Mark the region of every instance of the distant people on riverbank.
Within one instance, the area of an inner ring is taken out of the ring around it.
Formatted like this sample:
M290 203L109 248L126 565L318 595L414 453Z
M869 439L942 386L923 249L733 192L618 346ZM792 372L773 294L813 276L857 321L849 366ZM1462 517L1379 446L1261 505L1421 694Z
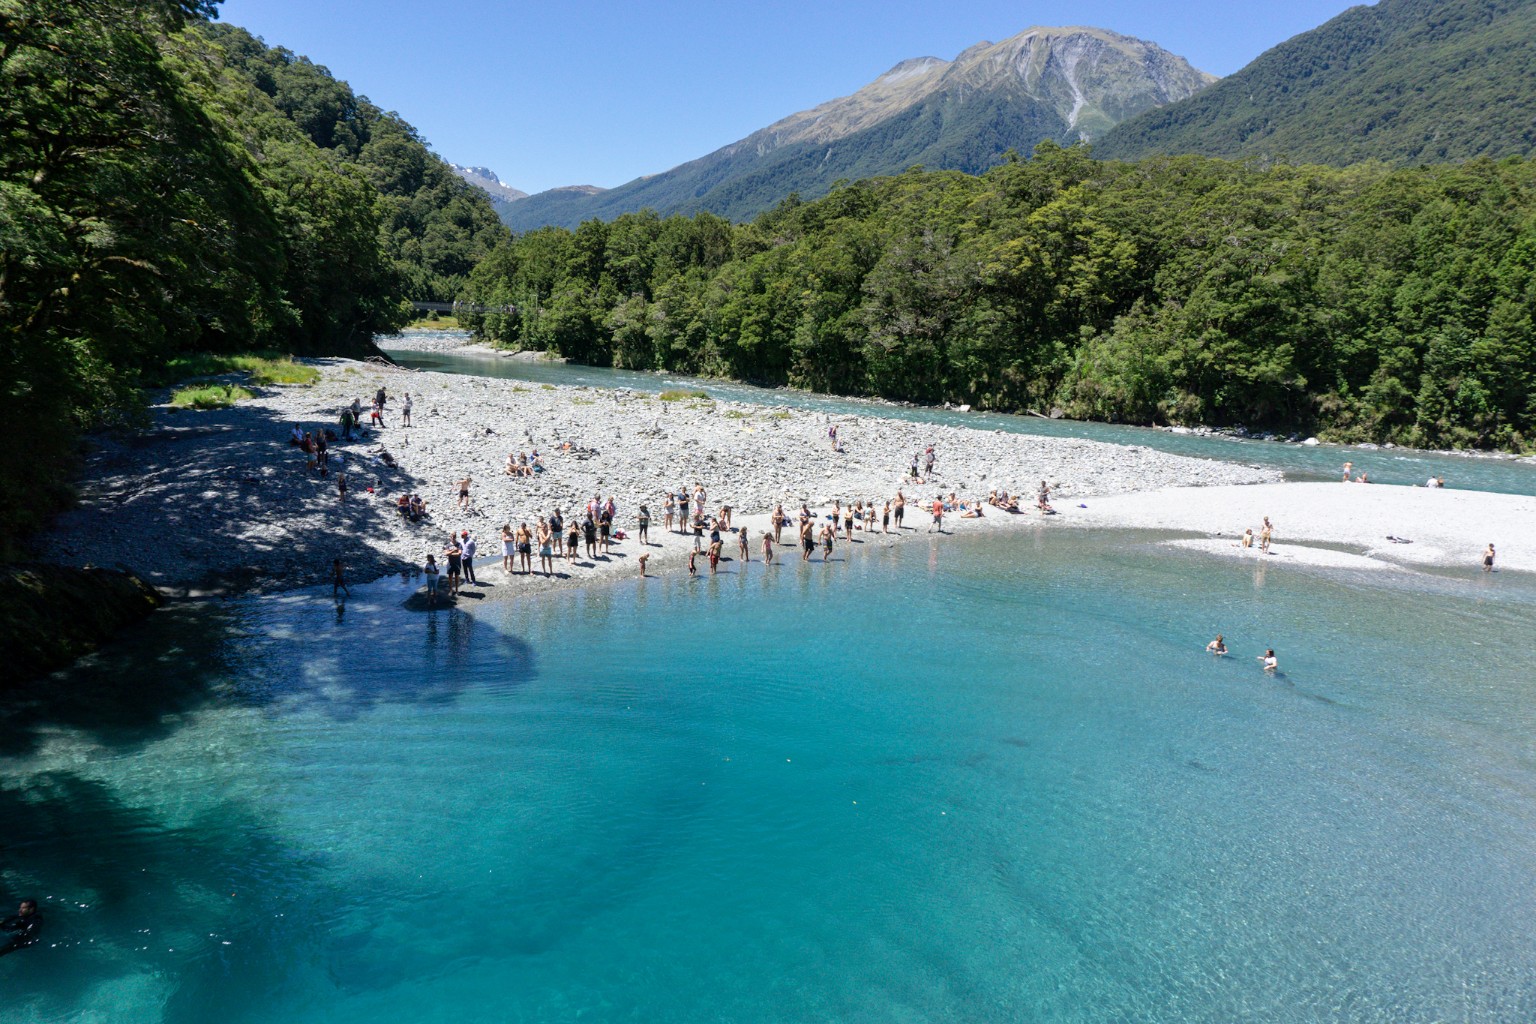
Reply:
M333 561L332 571L333 581L333 599L337 594L338 589L343 592L350 598L350 592L345 582L344 569L344 564L341 558L335 558Z
M1494 544L1490 542L1483 553L1482 566L1484 572L1493 572L1496 554Z
M433 554L427 554L423 571L426 582L429 606L435 606L439 591L439 580L440 570Z
M413 406L412 398L409 392L405 392L403 398L401 407L402 421L402 426L411 428L412 424L411 418Z
M458 482L458 507L466 510L470 508L470 489L472 482L472 477L467 475Z

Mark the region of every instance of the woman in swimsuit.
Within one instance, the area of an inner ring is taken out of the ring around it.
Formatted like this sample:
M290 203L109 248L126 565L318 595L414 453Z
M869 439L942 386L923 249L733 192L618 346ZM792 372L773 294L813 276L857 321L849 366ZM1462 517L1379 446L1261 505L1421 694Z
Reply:
M762 538L763 558L765 564L771 565L773 561L774 538L769 532L765 531Z
M664 531L671 532L674 524L676 512L676 505L675 498L669 491L666 495L664 505Z
M509 523L501 527L501 539L503 554L503 569L510 575L513 571L513 559L515 548L514 536Z
M777 504L772 515L773 537L773 541L776 543L780 541L782 530L786 521L786 517L781 504Z
M570 525L566 539L566 556L568 561L573 561L577 554L581 539L580 525L574 518Z
M541 567L547 578L552 574L553 543L551 530L547 522L541 521L539 525L539 554Z

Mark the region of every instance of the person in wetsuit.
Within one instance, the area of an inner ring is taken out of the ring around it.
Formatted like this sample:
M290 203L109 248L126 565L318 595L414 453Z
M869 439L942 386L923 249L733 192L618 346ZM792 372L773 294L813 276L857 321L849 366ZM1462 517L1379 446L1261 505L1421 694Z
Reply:
M20 902L17 914L0 921L0 932L9 933L10 937L0 946L0 957L36 943L42 922L42 916L38 914L36 900L27 899Z

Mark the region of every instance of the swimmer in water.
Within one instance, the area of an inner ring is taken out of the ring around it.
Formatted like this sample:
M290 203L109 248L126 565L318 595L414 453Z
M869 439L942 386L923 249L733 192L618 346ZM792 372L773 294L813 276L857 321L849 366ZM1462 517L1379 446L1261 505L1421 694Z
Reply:
M1227 648L1224 642L1224 635L1218 634L1216 638L1207 645L1206 650L1216 655L1225 655L1227 652Z
M1278 663L1273 649L1267 649L1266 654L1262 656L1258 656L1257 660L1262 661L1264 672L1275 672L1278 668Z
M17 914L0 921L0 932L10 933L10 937L0 946L0 956L8 955L35 943L42 925L42 917L38 914L36 900L26 899L19 904Z

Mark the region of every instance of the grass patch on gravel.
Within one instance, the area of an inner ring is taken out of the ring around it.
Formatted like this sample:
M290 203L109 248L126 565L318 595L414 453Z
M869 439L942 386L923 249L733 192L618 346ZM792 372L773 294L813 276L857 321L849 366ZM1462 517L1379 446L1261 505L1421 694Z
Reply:
M270 352L236 354L194 353L173 357L159 372L147 375L146 382L149 386L164 386L232 373L246 373L250 383L259 386L279 384L311 385L320 379L320 372L313 367L293 361L290 357Z
M664 402L670 402L694 399L709 399L708 392L701 390L670 389L662 391L659 395L660 400Z
M171 405L175 407L205 410L232 406L238 401L253 398L253 393L240 385L214 384L185 387L174 392L170 399Z
M725 412L724 414L724 418L733 419L743 419L750 418L750 414L742 411L733 409Z

